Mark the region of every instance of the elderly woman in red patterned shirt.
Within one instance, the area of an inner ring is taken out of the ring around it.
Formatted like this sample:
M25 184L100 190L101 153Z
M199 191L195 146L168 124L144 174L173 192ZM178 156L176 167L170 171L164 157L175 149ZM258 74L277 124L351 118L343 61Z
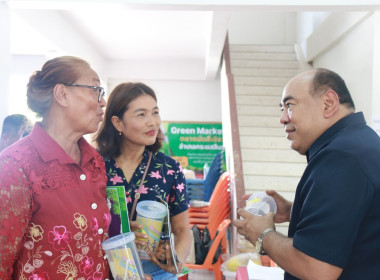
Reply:
M75 57L57 57L45 63L40 71L36 71L30 78L27 88L27 100L29 108L42 118L42 122L36 123L31 133L12 146L4 150L0 156L0 279L105 279L109 277L109 269L101 247L102 241L108 238L108 227L111 220L106 202L106 189L107 178L103 160L93 147L88 144L83 135L95 132L103 117L103 108L105 107L104 92L97 74L86 61Z

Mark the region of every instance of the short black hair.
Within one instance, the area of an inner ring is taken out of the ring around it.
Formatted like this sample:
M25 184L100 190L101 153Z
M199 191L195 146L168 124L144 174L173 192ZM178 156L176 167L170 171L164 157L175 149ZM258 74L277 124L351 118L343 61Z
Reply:
M29 121L26 116L25 116L21 114L13 114L8 116L4 119L2 129L2 134L0 135L4 135L6 133L10 134L14 134L14 135L20 132L20 129L22 129L22 132L27 125L28 127Z
M317 68L313 79L311 83L311 94L317 94L325 91L331 89L337 93L339 100L340 104L346 104L349 108L353 108L355 111L355 106L353 100L344 80L336 73L330 70L322 68Z

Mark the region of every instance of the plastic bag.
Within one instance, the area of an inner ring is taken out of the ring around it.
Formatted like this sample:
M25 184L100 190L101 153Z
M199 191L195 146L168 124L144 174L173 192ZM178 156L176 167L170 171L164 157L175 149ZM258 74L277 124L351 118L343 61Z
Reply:
M259 254L255 252L256 253L245 253L237 255L232 256L225 261L222 265L222 270L225 271L225 270L235 272L239 266L247 266L249 260L250 260L259 265L261 265L261 260Z
M211 240L209 231L207 227L206 226L203 230L202 235L201 254L203 261L199 264L203 264L204 261L207 256L207 254L209 250Z
M202 264L204 260L202 254L202 240L201 233L197 225L194 225L192 228L194 240L195 256L195 264Z
M195 263L198 264L203 264L207 256L208 252L212 245L214 241L215 240L211 240L209 231L207 227L204 228L202 232L201 232L196 224L192 228L194 238L195 258ZM217 261L219 257L222 252L221 244L219 244L218 248L215 253L215 255L213 259L213 264ZM218 233L217 231L216 236Z

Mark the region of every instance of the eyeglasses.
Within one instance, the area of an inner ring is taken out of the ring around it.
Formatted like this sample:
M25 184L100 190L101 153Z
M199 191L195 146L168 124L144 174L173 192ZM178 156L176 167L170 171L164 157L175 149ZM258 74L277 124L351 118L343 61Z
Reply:
M75 84L63 84L66 86L71 86L87 88L93 89L93 90L98 92L98 102L102 101L101 100L105 95L105 91L103 87L91 86L87 85Z

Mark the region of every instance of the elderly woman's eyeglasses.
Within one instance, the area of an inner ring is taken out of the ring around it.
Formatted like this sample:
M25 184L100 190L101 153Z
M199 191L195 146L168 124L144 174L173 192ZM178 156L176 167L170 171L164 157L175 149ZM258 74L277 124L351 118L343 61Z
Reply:
M96 92L98 92L98 102L102 101L101 100L105 95L105 91L103 87L91 86L87 85L75 84L65 84L63 85L68 86L81 87L93 89Z

